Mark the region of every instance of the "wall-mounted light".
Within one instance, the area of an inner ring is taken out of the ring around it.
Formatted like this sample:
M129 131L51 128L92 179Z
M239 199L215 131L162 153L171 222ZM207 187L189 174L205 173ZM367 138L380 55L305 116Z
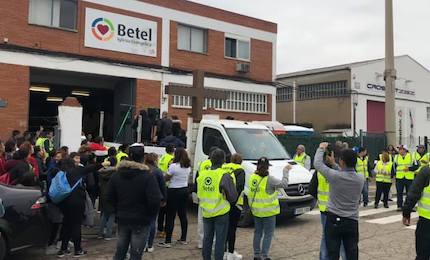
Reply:
M59 97L47 97L46 101L51 102L62 102L63 100L63 98Z
M50 92L50 88L45 86L32 85L29 90L32 91L36 92L40 92L49 93Z
M77 96L84 96L86 97L90 96L90 92L86 91L79 91L75 90L74 92L73 90L71 94Z

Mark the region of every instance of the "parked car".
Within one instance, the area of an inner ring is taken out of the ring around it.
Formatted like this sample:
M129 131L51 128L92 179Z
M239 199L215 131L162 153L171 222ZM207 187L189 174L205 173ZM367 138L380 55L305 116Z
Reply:
M37 187L9 186L0 184L0 195L1 203L0 207L4 213L0 218L0 260L5 259L8 254L33 246L46 246L49 236L49 227L46 208L46 198L42 195L42 191Z

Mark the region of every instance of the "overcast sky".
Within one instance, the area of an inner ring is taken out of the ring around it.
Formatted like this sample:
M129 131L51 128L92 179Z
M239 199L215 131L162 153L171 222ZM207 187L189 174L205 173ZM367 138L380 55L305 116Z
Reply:
M277 74L313 68L384 57L384 0L193 0L197 2L213 6L235 12L278 23L277 68ZM395 55L408 54L428 68L430 68L430 0L394 0L395 38Z

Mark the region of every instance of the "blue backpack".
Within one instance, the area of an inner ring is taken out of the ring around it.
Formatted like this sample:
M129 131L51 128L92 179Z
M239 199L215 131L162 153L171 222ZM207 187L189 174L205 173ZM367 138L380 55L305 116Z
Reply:
M57 203L61 202L63 200L68 197L77 186L82 182L82 178L78 180L74 186L70 188L70 185L66 177L66 173L62 171L59 171L53 179L52 179L48 194L52 202Z

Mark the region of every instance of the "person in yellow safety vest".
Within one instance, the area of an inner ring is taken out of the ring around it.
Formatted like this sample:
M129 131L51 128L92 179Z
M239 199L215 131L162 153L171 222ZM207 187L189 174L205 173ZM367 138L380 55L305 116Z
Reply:
M276 224L276 216L280 214L280 208L277 189L283 189L287 188L288 184L289 170L293 167L289 164L286 165L283 171L283 176L282 180L277 179L270 175L269 172L270 161L265 157L258 159L256 172L251 175L248 181L248 184L245 189L245 193L247 197L249 206L254 217L255 226L253 243L254 255L254 259L269 259L269 252Z
M167 173L170 165L173 162L175 149L174 145L168 144L165 149L166 153L162 155L158 162L158 167L163 173L165 177ZM157 237L164 238L166 234L166 229L165 231L166 224L167 208L165 205L164 207L160 207L159 214L157 220L157 229L158 233ZM169 182L166 182L166 187L168 186Z
M322 233L320 245L320 251L319 260L329 260L328 250L326 245L326 241L324 231L326 223L327 215L327 205L329 200L330 190L330 185L326 179L319 171L315 171L313 176L309 185L309 193L318 201L318 205L320 212L320 216L322 228L323 232ZM335 169L339 169L339 167L336 163L333 149L329 146L324 155L324 163L331 168ZM346 256L344 247L342 242L341 246L340 255L343 260L346 260Z
M243 206L243 192L245 184L245 172L242 166L242 158L240 154L233 154L230 160L231 162L223 165L223 169L225 169L231 176L235 184L237 193L239 196L236 202L231 204L230 214L229 219L229 226L227 238L227 249L226 260L239 260L244 257L235 251L236 233L237 227L240 219L242 206Z
M51 152L55 150L54 144L52 140L53 136L53 133L51 132L42 132L40 136L36 141L35 145L38 146L45 151L45 158L47 158Z
M311 160L310 156L307 155L305 151L305 146L303 145L298 145L296 149L296 153L293 158L293 159L295 162L309 170L311 169Z
M394 166L396 173L396 179L397 201L397 210L401 212L403 205L403 195L405 188L407 193L413 181L415 176L414 171L418 169L418 165L413 159L411 154L410 154L406 145L400 145L398 148L399 154L395 156L394 161Z
M199 172L199 176L197 178L197 196L199 200L199 206L202 211L204 227L203 249L202 252L203 260L212 260L212 246L215 236L215 253L214 251L215 260L223 260L225 249L225 242L227 238L230 207L230 205L236 201L238 196L232 177L222 167L225 161L225 155L224 151L217 149L211 153L211 161L212 165L210 169Z
M408 193L405 203L403 207L403 224L409 227L411 220L411 212L418 201L418 205L417 210L418 211L419 219L417 224L415 233L416 237L415 241L416 245L416 255L417 255L415 259L420 260L426 260L430 259L430 170L429 166L424 166L417 175L411 186L410 190Z
M123 160L128 158L128 152L129 146L128 144L124 144L120 146L119 145L118 151L116 155L116 159L118 164Z
M369 200L368 195L369 183L369 179L371 170L371 166L369 160L367 152L367 149L363 147L360 147L358 151L357 161L355 169L357 173L358 174L363 176L365 180L365 181L362 192L362 196L363 206L367 207Z
M390 156L386 150L381 155L381 160L378 161L375 167L374 172L376 179L376 188L375 203L374 208L378 208L382 193L383 195L383 203L385 208L389 208L388 201L389 197L389 193L395 173L392 160L390 162Z
M419 145L418 147L417 145L417 150L414 154L413 152L413 159L417 164L418 162L419 167L415 172L415 174L418 174L419 170L424 166L429 164L429 159L430 154L425 152L427 151L426 150L424 145Z
M393 156L392 155L388 153L388 150L387 152L389 157L389 162L393 162ZM382 153L380 154L379 155L379 160L382 160L383 153Z

